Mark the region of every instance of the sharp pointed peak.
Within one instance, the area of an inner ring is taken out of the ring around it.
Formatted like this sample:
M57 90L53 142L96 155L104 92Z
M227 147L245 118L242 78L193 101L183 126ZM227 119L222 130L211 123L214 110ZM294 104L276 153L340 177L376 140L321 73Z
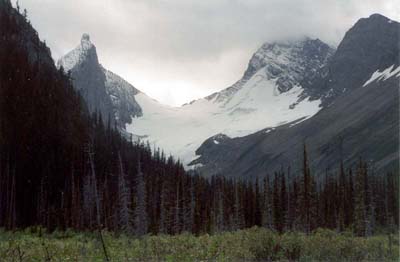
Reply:
M72 50L62 57L61 57L57 63L58 67L63 66L64 70L68 71L72 69L83 61L89 58L94 59L97 63L97 54L96 49L94 45L91 41L90 39L90 35L87 33L83 33L85 34L82 34L80 43L76 48Z
M84 33L81 38L81 42L90 42L90 35L86 33Z
M82 46L83 50L87 50L92 48L93 46L94 48L94 44L91 42L90 38L90 35L88 33L84 33L81 38L81 48Z

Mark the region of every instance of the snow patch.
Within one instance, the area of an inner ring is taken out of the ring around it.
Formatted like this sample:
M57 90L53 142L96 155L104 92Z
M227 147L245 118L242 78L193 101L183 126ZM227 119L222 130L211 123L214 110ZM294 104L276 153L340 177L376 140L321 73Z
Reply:
M296 120L292 123L289 125L289 129L290 128L304 121L310 117L303 117L305 118L301 118L297 120Z
M132 124L126 126L127 131L142 137L164 150L166 154L170 154L180 159L182 163L186 166L197 157L195 152L207 138L215 144L221 143L225 137L218 138L217 134L223 134L233 138L245 136L270 127L266 132L272 131L274 127L288 123L296 124L316 114L320 109L320 100L299 99L304 90L298 85L311 71L316 72L323 66L334 51L320 41L305 37L294 41L283 41L263 44L251 58L247 70L242 78L230 87L199 100L195 100L181 107L171 107L160 104L142 93L135 95L136 100L142 109L143 117L132 118Z
M294 109L288 107L297 101L303 90L300 86L295 86L287 92L282 93L276 92L276 81L267 76L264 67L251 77L228 101L219 101L215 99L201 99L181 107L172 107L160 104L143 93L139 93L134 97L143 110L143 117L132 118L132 123L126 126L127 131L139 136L147 136L146 140L164 150L166 154L171 154L181 160L186 167L196 157L195 152L205 140L217 134L224 134L230 137L240 137L248 135L263 129L267 126L273 127L305 117L311 117L321 109L319 100L310 101L305 99L298 103Z
M395 69L393 64L392 66L391 66L380 72L381 71L377 70L371 75L370 79L369 79L364 83L363 87L364 87L371 83L375 81L384 81L391 77L400 77L400 66L399 66L396 68Z
M192 165L187 169L191 169L194 170L198 168L200 168L204 166L202 163L198 163L193 165Z

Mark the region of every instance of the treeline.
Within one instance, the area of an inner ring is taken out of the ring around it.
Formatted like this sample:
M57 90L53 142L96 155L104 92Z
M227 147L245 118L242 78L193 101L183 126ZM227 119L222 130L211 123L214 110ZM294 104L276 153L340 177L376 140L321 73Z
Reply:
M185 231L197 234L241 229L256 225L270 228L279 232L298 230L308 233L319 227L331 228L340 231L351 228L359 236L371 235L378 227L389 227L398 228L398 176L394 174L374 174L361 160L357 170L346 170L340 162L339 174L325 174L317 181L315 175L311 174L305 147L303 172L294 174L289 171L265 174L265 178L254 183L217 177L206 179L200 176L187 174L179 162L157 150L123 137L110 123L110 116L90 115L80 95L75 91L67 74L55 68L48 49L28 22L27 17L11 7L9 0L0 0L0 227L11 229L40 225L50 230L72 228L79 230L105 229L139 236L149 233L177 234Z
M144 203L148 200L139 197L140 201L133 203L131 197L132 188L140 175L144 173L149 176L155 173L185 173L182 165L171 158L162 160L154 158L149 148L139 144L134 144L126 139L98 114L90 115L81 97L73 87L69 75L55 68L50 52L45 43L40 41L37 33L29 23L26 12L12 7L9 0L0 0L0 227L12 229L41 224L51 230L58 228L92 229L101 225L111 229L118 228L123 214L115 211L121 209L116 199L130 196L126 205ZM120 179L122 171L127 178L126 184ZM139 196L145 196L146 189ZM139 161L143 167L138 169Z
M147 219L142 220L139 224L148 226L148 233L156 234L160 233L177 234L184 232L191 232L196 234L238 230L256 225L268 228L279 232L292 231L299 231L310 233L319 227L333 229L338 231L351 230L358 236L369 236L375 233L377 229L385 228L394 231L398 228L398 177L390 173L383 175L369 173L365 162L360 161L358 168L353 172L350 168L346 173L342 164L338 174L327 174L318 183L310 171L305 148L303 170L302 174L291 174L283 171L275 173L273 177L267 176L262 181L250 182L236 181L219 177L214 177L209 180L196 176L190 176L178 172L173 175L173 179L168 174L154 174L145 177L147 195L146 206L147 214L141 217L140 205L131 204L125 206L126 201L122 199L115 200L123 209L118 209L114 212L121 212L127 216L119 216L124 219L108 229L132 232L126 229L133 228L138 225L138 217ZM139 193L144 191L138 187L130 199L141 199ZM156 152L156 159L161 159L158 152Z
M309 233L318 228L330 228L339 232L347 230L353 231L357 236L370 236L378 230L385 228L392 231L397 231L399 223L399 197L398 176L391 173L383 174L374 174L371 167L368 168L366 163L360 160L357 170L348 169L346 172L342 163L338 163L340 172L331 174L327 172L318 179L311 174L305 145L303 160L302 174L290 174L290 168L286 171L275 172L273 176L268 175L262 180L258 180L253 184L240 182L233 183L222 178L214 178L211 185L214 189L211 221L215 230L234 230L239 228L250 227L254 225L261 226L280 232L293 231L300 231Z

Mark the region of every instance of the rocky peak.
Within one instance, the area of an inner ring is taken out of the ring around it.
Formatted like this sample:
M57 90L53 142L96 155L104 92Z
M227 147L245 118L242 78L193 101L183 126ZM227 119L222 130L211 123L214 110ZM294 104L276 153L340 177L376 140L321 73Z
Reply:
M57 63L58 67L63 67L65 71L70 71L73 79L74 87L81 92L81 94L87 103L90 113L94 112L101 113L104 120L109 120L113 123L115 122L123 130L126 123L130 123L133 116L138 116L142 115L142 111L140 107L137 103L134 96L140 92L119 76L104 68L99 62L95 45L91 42L89 34L84 33L81 38L80 44L74 49L61 58Z
M90 35L86 33L84 33L81 38L81 43L88 42L90 42Z
M248 67L243 76L240 80L230 87L206 97L209 101L213 99L218 102L225 102L230 100L235 93L239 90L260 70L264 70L265 76L269 79L276 81L277 88L280 93L288 91L297 85L302 85L309 82L318 76L321 72L320 68L326 65L327 62L335 51L332 47L318 39L312 39L308 37L304 37L300 39L275 42L265 43L254 53L249 62Z
M87 60L91 61L96 64L98 64L98 59L97 55L96 48L92 42L91 43L89 34L84 34L82 35L80 45L79 45L74 49L58 60L57 65L59 67L63 67L65 71L69 71L74 69L77 65L79 65L85 61Z
M95 48L91 41L90 42L90 38L89 34L86 34L86 33L82 35L81 39L81 43L80 47L81 51L86 52L88 52L90 49Z
M271 79L276 79L279 91L284 92L290 90L293 86L302 82L304 78L308 78L315 74L326 62L329 57L333 54L334 49L329 46L318 39L311 39L305 36L303 39L292 41L285 41L269 43L264 43L258 51L254 54L244 75L243 79L250 79L256 72L262 68L265 68L266 75Z
M366 18L359 19L353 27L347 31L343 39L339 45L335 54L331 59L324 71L327 74L321 74L320 78L314 80L307 88L311 93L312 98L322 98L323 105L329 104L337 97L344 93L350 92L356 88L361 87L371 76L377 70L381 71L393 65L397 66L399 63L399 45L400 25L399 23L379 14L374 14Z
M106 77L100 64L99 63L95 46L91 43L89 34L83 34L79 45L56 62L58 67L63 67L65 71L70 71L75 89L79 91L86 102L90 113L100 113L104 120L110 121L114 124L114 115L115 115L111 99L107 93L106 86Z

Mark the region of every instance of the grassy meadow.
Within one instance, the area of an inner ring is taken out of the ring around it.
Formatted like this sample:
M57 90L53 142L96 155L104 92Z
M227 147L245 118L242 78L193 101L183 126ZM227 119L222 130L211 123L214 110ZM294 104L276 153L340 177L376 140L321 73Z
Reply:
M103 232L104 241L110 261L399 261L399 237L394 235L378 235L367 238L354 237L351 233L337 233L330 230L320 229L307 236L303 233L293 232L279 234L263 228L254 228L232 232L226 232L210 235L194 236L190 234L149 236L139 239L132 237ZM0 261L105 261L104 251L97 233L81 233L69 231L38 235L37 230L31 228L24 231L13 232L0 230Z

